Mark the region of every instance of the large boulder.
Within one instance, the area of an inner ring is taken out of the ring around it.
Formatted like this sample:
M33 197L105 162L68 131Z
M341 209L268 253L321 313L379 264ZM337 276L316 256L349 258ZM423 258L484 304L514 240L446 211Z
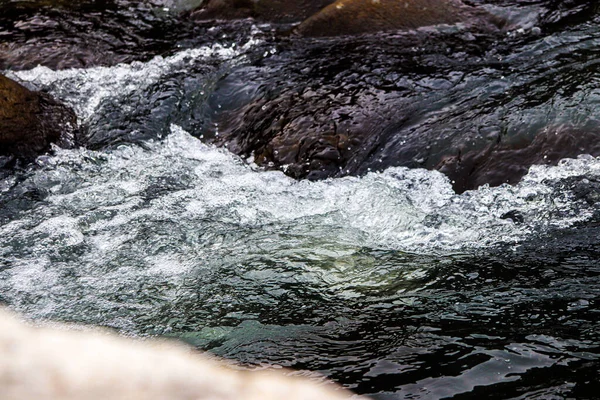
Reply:
M469 22L476 20L479 25L484 21L487 25L492 20L484 11L467 6L459 0L338 0L309 18L297 27L296 32L304 36L330 36L356 34L392 30L409 29L442 24L455 24L461 22Z
M66 145L73 141L77 126L77 119L73 110L44 93L32 91L5 76L0 75L0 155L7 156L14 156L18 158L30 159L49 150L51 143Z
M19 322L4 311L0 311L0 391L2 400L42 399L47 400L204 400L314 400L327 400L348 399L351 394L332 384L320 385L304 379L287 377L281 372L242 372L231 369L220 363L195 353L182 345L152 340L142 342L115 336L106 332L42 328L34 328Z
M297 38L279 46L277 55L263 61L257 66L251 65L232 72L218 83L209 104L226 105L204 113L215 117L198 131L208 140L246 158L250 157L259 166L283 170L287 175L299 179L320 179L362 174L395 166L434 168L443 157L456 154L458 145L473 141L467 137L479 122L467 117L469 110L477 106L484 96L480 96L481 81L452 71L468 70L470 63L480 63L480 57L471 62L469 53L479 54L486 40L495 40L494 36L477 40L465 39L462 33L414 32L342 37L324 41ZM231 88L241 87L251 81L253 90L241 102L230 104ZM467 100L456 104L461 97Z
M575 53L579 60L589 56L590 50L582 44L575 49L555 47L544 48L532 58L531 51L546 42L537 28L527 34L507 33L468 26L460 29L431 29L333 37L325 40L298 37L280 42L275 55L249 66L242 66L218 82L209 103L212 127L207 123L200 131L204 137L267 169L279 169L295 179L321 179L363 174L392 167L436 169L449 176L457 193L487 184L517 183L535 164L556 164L561 159L585 154L600 155L600 126L592 105L584 101L595 88L592 82L597 70L580 72L578 63L572 62ZM230 102L231 89L250 87L239 102ZM540 60L553 65L551 73Z

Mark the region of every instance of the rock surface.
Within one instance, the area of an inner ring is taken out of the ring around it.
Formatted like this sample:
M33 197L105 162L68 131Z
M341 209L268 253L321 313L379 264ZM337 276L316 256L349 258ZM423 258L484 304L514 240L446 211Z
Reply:
M246 18L251 17L263 21L283 23L294 22L299 22L314 14L333 2L333 0L299 0L295 1L283 0L210 0L192 15L194 19L225 19Z
M585 97L595 89L591 83L598 70L581 73L576 61L591 56L594 50L585 47L564 49L564 53L532 53L529 47L519 47L522 38L471 28L463 29L384 32L375 35L342 36L324 39L298 38L280 43L274 56L231 73L216 86L213 103L228 105L214 110L214 123L218 125L213 141L267 169L278 169L295 178L321 179L363 174L396 166L439 170L448 176L457 192L474 189L483 184L517 183L534 164L556 164L560 159L585 154L599 155L600 126L592 107L582 107L578 96ZM230 88L242 87L252 81L247 100L228 106ZM545 62L557 66L554 74L546 76ZM567 81L574 92L563 93ZM536 41L539 34L522 39Z
M104 0L100 1L90 0L71 1L59 0L13 0L3 3L0 18L0 29L3 33L0 39L0 69L9 69L13 71L34 68L39 64L54 69L77 68L101 65L110 65L137 60L146 60L155 55L168 51L180 37L186 37L185 31L192 29L178 15L178 9L171 10L169 6L178 0Z
M47 94L32 91L6 77L0 75L0 155L29 159L49 150L51 142L66 145L74 139L77 123L76 115L71 109L57 101Z
M390 30L409 29L441 24L453 24L461 22L469 22L485 15L483 11L467 6L459 0L338 0L309 18L297 27L296 32L304 36L331 36L357 34ZM487 19L487 14L483 21Z
M454 155L443 159L435 168L450 178L454 188L458 193L477 188L482 185L498 186L504 183L516 184L526 175L531 165L539 165L544 164L555 165L562 159L575 157L582 154L588 154L594 156L600 156L600 131L596 130L587 131L570 127L546 127L531 140L522 140L515 143L495 143L482 149L470 151L464 154Z
M203 400L280 400L333 400L349 398L350 393L332 385L324 386L303 379L287 377L279 372L247 372L235 371L197 354L183 346L154 340L141 342L119 337L103 332L42 328L33 328L19 322L4 311L0 310L0 392L3 400L43 399L48 400Z

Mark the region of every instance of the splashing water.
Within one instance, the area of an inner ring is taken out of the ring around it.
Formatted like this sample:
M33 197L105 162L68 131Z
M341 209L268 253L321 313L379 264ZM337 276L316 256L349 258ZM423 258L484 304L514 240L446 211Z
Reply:
M34 319L48 319L104 325L130 335L167 335L255 367L275 364L294 368L304 375L316 370L352 389L382 399L405 397L436 398L458 395L485 396L502 392L511 397L585 395L593 388L599 355L597 305L600 271L595 264L600 178L600 159L587 156L564 160L557 166L534 166L518 186L482 187L456 196L447 178L438 172L397 167L360 176L314 182L294 180L277 171L264 171L250 161L204 143L179 124L195 95L205 92L198 101L206 105L215 82L257 51L273 54L274 48L254 38L236 47L208 46L141 63L56 72L42 67L10 74L37 88L44 88L74 107L82 123L103 143L107 129L126 122L125 133L144 128L155 133L132 143L125 140L107 148L58 150L52 157L39 157L36 165L0 180L0 301Z

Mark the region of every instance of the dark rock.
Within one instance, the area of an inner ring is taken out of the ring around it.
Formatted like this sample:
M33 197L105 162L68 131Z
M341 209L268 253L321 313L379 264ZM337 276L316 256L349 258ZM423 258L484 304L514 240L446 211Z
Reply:
M482 149L473 150L464 154L453 155L443 159L436 168L446 175L451 179L454 190L461 194L466 190L475 189L486 183L493 187L504 183L513 184L518 183L523 176L527 174L530 166L542 164L556 165L562 158L572 158L582 154L600 155L600 130L586 131L563 126L554 128L550 127L545 128L534 136L532 140L521 140L515 143L507 142L494 143Z
M294 1L284 0L209 0L206 4L192 14L193 18L198 20L207 19L229 19L246 18L251 17L261 21L281 23L299 22L314 14L333 2L335 0L298 0Z
M500 216L501 219L510 220L517 224L520 224L524 222L524 217L519 211L515 210L512 210Z
M253 0L209 0L206 4L197 11L191 14L194 19L231 19L253 17L257 16Z
M179 17L175 12L165 11L161 3L168 4L167 0L142 1L138 0L86 0L76 1L54 0L13 0L2 3L2 12L0 16L0 69L20 70L33 68L40 65L55 69L90 67L99 65L108 66L136 60L146 60L157 54L163 54L174 47L176 41L184 37L192 24ZM190 36L195 34L189 31Z
M516 184L534 164L556 164L560 159L585 154L600 155L600 124L595 117L594 106L582 104L580 99L595 90L594 80L600 69L595 65L583 70L579 66L598 50L583 43L552 52L539 51L538 36L514 36L469 27L463 30L423 30L314 39L298 37L279 42L276 54L251 65L232 72L217 84L209 102L214 105L205 115L215 115L201 130L204 137L244 157L252 157L257 164L268 169L278 169L295 178L318 179L362 174L395 166L439 170L450 178L457 193L486 185ZM243 103L230 104L231 88L244 88L248 94ZM210 124L216 124L219 130L210 138Z
M0 75L0 156L13 156L24 159L29 160L40 154L49 150L51 142L63 145L68 145L72 143L76 132L77 120L75 113L68 107L60 103L47 94L32 91L12 80Z
M461 22L476 22L481 25L483 20L488 25L491 20L488 14L478 9L467 6L458 0L339 0L309 18L297 27L296 32L304 36L331 36L366 33L390 30L414 29L425 26L444 24L453 24Z
M482 87L478 82L469 83L455 70L469 65L462 59L447 59L447 54L455 54L456 50L477 52L484 41L463 41L461 32L455 35L417 32L413 34L381 34L374 36L337 38L316 43L312 39L294 38L288 52L282 44L276 56L262 61L260 67L251 66L232 73L219 83L209 103L228 104L232 87L243 87L244 82L252 82L252 93L244 104L214 109L219 112L212 122L218 125L218 136L213 138L215 143L245 157L252 156L258 165L284 170L291 177L315 179L365 173L395 166L434 168L443 156L454 154L457 145L464 142L473 122L469 115L484 95ZM451 104L462 95L466 100L459 109ZM202 131L205 138L210 139L208 123ZM440 118L440 110L448 110L448 118Z
M561 31L570 26L577 25L592 21L596 17L600 11L600 3L595 1L583 0L548 0L544 5L547 10L540 18L540 23L546 32L552 32Z

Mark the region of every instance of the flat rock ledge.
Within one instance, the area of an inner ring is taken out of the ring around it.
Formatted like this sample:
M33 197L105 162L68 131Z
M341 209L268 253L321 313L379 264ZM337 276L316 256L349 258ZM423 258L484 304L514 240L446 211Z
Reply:
M0 310L0 391L2 400L42 399L47 400L238 400L329 400L348 399L352 394L332 384L319 384L303 379L284 376L281 372L263 372L235 371L182 345L156 340L138 341L95 330L69 330L65 327L33 327L21 322L4 310Z

